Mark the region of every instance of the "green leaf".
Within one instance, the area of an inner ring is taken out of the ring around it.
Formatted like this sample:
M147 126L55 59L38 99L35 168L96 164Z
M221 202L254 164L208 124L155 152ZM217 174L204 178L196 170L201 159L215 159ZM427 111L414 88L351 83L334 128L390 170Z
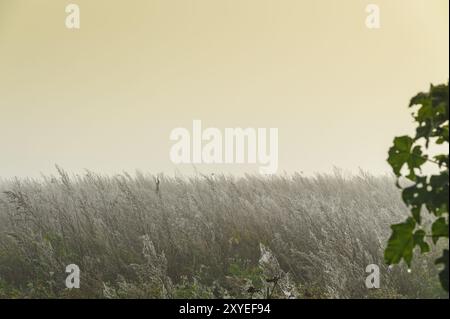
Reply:
M413 149L412 151L410 160L408 164L409 164L410 168L419 168L427 161L428 157L428 156L423 154L422 150L420 145L416 145Z
M429 197L429 193L427 190L427 182L426 177L420 176L416 178L416 184L415 184L402 190L402 197L403 201L411 210L413 216L416 222L420 224L421 222L421 211L424 204L428 202ZM418 186L421 185L421 187Z
M390 148L389 153L388 162L393 169L396 176L401 176L401 170L406 163L409 169L409 173L406 177L411 180L415 182L416 176L415 169L420 169L423 164L428 160L428 156L423 154L420 144L413 147L414 140L408 136L403 136L394 138L394 145Z
M428 94L423 92L416 95L416 96L412 98L409 105L410 107L416 105L422 105L426 103L429 99Z
M449 170L444 170L438 175L431 175L429 185L433 188L429 195L429 199L426 205L428 210L435 215L439 217L449 212L448 208L449 200Z
M439 128L439 134L438 138L436 142L436 144L441 144L450 142L449 141L449 125L447 124Z
M434 243L436 244L440 237L449 237L449 227L447 222L445 218L441 217L434 222L432 226L432 238Z
M389 154L388 162L393 169L396 176L400 176L403 165L407 163L407 162L410 157L410 152L413 142L412 138L408 136L403 136L394 138L394 146L390 147Z
M409 179L414 181L416 177L415 170L415 169L419 169L420 171L421 166L427 161L428 157L427 155L423 155L423 153L420 145L416 145L413 149L409 158L407 162L410 172L411 173L407 176Z
M390 265L399 263L403 258L409 267L411 264L415 242L413 232L415 228L416 224L413 218L408 218L406 222L390 226L393 232L389 240L384 256L386 263Z
M410 103L410 107L420 105L420 107L417 112L415 119L418 124L416 131L416 135L414 139L416 141L421 138L424 138L426 142L426 147L428 148L431 137L438 137L436 144L442 144L448 141L448 127L449 105L448 99L449 95L448 86L444 84L436 86L431 85L429 93L420 93L413 98Z
M414 246L419 246L420 249L422 254L430 251L430 248L427 242L426 243L424 239L426 235L426 234L424 230L417 230L414 234Z
M445 165L447 168L449 165L449 156L445 154L438 154L440 155L435 155L433 158L438 164L440 168Z

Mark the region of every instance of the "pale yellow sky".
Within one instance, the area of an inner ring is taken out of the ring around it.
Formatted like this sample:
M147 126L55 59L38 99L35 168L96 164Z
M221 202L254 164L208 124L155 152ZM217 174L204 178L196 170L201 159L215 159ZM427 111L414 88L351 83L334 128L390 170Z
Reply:
M183 173L194 173L192 165L176 166L169 160L170 132L175 127L192 127L192 119L201 119L205 127L279 127L279 171L329 172L333 166L356 172L360 167L376 174L390 171L385 161L393 136L409 132L412 128L408 101L416 92L428 89L429 84L447 82L449 69L448 0L142 0L121 1L115 0L0 0L0 177L33 176L54 171L54 163L71 172L79 172L85 168L104 173L140 170L173 173L177 168ZM258 165L199 165L198 171L231 173L258 172ZM72 1L81 8L81 30L68 30L65 26L65 6ZM370 30L365 27L366 7L371 2L381 7L381 30Z

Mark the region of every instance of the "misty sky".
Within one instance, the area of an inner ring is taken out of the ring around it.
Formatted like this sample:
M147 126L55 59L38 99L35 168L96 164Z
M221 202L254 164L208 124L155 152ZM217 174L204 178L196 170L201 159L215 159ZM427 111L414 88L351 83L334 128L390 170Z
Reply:
M329 172L335 166L352 172L361 168L376 174L391 172L386 162L387 151L394 136L412 132L412 120L407 106L410 98L419 91L428 90L429 84L447 82L449 69L448 0L304 0L145 0L72 0L81 8L81 30L68 30L65 26L65 7L70 1L50 0L0 0L0 177L33 176L54 171L54 163L73 173L88 169L107 174L138 169L148 172L172 174L176 169L187 174L195 172L192 165L175 166L169 159L171 129L178 127L191 128L193 119L199 119L207 127L279 127L279 172ZM197 171L235 173L258 172L258 165L197 165ZM365 24L367 3L379 4L381 11L381 29L369 30Z

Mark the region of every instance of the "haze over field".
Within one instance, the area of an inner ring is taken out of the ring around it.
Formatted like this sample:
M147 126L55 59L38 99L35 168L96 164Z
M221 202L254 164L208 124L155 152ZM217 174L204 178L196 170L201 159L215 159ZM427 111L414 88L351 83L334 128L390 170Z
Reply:
M445 83L448 78L448 0L377 0L381 10L381 30L370 30L365 27L367 1L276 1L260 0L226 1L136 0L131 2L104 0L77 0L81 10L81 30L65 29L65 2L49 0L0 0L0 177L39 176L41 172L51 173L55 162L71 172L81 172L85 167L104 174L136 170L172 173L177 169L184 173L194 173L192 165L175 166L169 159L171 129L178 127L191 127L193 119L201 119L206 127L279 127L279 171L329 172L335 166L354 172L360 167L376 174L390 171L385 161L387 150L394 136L412 131L411 121L406 108L409 98L419 91L427 90L430 83ZM202 172L244 173L258 171L258 165L231 165L209 166L200 165L195 168Z
M149 0L90 0L58 1L0 0L0 298L259 298L448 298L448 136L449 0ZM412 118L408 103L414 95L412 105L420 110ZM81 29L75 20L79 11Z

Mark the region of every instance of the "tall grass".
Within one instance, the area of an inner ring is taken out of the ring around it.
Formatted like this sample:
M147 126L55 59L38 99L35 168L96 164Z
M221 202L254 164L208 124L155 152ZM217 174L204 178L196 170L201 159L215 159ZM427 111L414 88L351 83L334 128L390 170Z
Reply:
M383 250L390 231L389 225L403 220L407 213L392 179L364 174L348 177L339 174L304 177L298 174L272 177L248 176L237 178L229 176L166 177L137 174L133 176L126 174L110 177L88 172L82 176L71 176L58 168L58 175L35 180L21 178L0 183L0 297L11 298L265 298L417 298L446 297L439 285L433 261L440 251L416 259L410 274L402 267L387 268L383 263ZM81 268L81 289L65 289L65 266L74 263ZM365 267L370 264L379 264L381 272L381 289L365 288Z

